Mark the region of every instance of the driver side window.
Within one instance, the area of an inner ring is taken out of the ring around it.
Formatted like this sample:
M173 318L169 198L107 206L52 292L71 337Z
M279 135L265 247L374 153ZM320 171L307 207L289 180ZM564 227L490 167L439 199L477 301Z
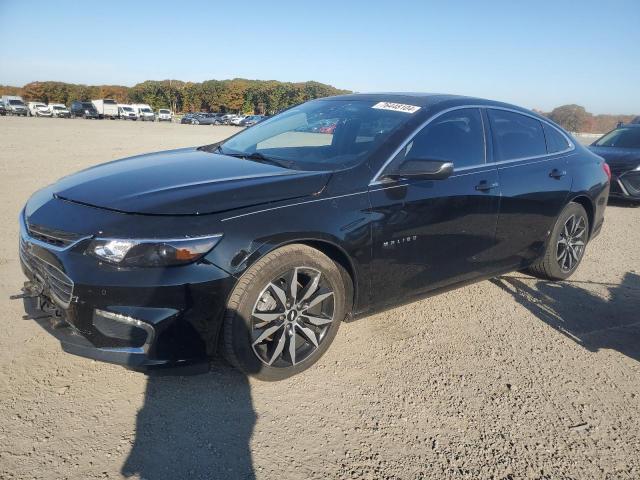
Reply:
M440 116L424 127L407 145L400 153L398 158L393 163L397 165L398 161L403 162L407 160L432 160L453 162L455 169L485 164L485 142L483 125L481 113L478 108L466 108L451 111Z

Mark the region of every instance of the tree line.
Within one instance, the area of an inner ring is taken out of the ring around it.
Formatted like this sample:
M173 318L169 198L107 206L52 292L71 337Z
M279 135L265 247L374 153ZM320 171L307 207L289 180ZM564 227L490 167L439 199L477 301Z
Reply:
M120 103L146 103L155 109L162 108L169 108L176 112L191 112L200 111L242 113L265 113L272 114L291 106L312 99L351 92L313 81L295 83L289 82L254 80L236 78L229 80L209 80L202 82L187 82L176 80L149 80L130 87L117 85L88 85L49 81L28 83L22 87L0 85L0 95L20 95L27 101L41 101L45 103L63 103L68 105L75 100L85 101L102 98L111 98Z
M604 114L594 115L581 106L574 104L559 106L550 112L538 112L554 121L565 129L571 132L590 133L605 133L615 128L619 122L628 123L632 121L635 115L616 115Z
M273 114L283 109L316 98L351 92L313 81L296 83L275 81L251 80L238 78L229 80L209 80L202 82L187 82L176 80L146 81L130 87L117 85L88 85L49 81L28 83L22 87L0 85L0 95L20 95L27 101L41 101L47 103L63 103L68 105L74 100L88 100L102 98L111 98L120 103L144 103L156 108L169 108L175 112L192 112L199 111L245 113L264 113ZM549 112L538 112L548 117L569 131L589 133L604 133L614 128L620 122L628 123L633 119L634 115L593 115L580 105L571 104L558 107Z

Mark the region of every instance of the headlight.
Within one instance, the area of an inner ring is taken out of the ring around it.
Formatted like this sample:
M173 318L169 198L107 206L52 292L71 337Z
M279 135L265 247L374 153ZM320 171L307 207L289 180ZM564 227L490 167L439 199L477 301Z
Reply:
M95 239L88 245L87 252L95 257L113 264L125 266L154 267L180 265L194 262L201 258L213 248L221 240L222 234L203 237L176 239L147 239L143 240L133 239Z

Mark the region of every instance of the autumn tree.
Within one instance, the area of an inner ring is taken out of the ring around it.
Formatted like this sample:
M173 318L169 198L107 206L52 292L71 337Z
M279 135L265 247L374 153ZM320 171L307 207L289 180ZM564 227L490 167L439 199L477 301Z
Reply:
M555 108L549 115L549 118L571 132L578 132L583 131L583 126L585 126L588 121L589 115L583 106L572 104Z

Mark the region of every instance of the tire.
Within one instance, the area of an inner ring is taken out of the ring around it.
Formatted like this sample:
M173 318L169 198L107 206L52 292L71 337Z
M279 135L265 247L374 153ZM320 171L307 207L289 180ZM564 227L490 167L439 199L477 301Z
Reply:
M568 278L576 271L582 260L589 238L589 218L584 208L580 204L571 202L563 209L557 219L545 250L544 255L528 268L527 272L535 277L548 280L564 280Z
M346 313L346 290L341 268L324 254L306 245L294 244L277 249L266 255L249 268L241 277L230 295L224 317L221 341L223 355L231 364L248 375L264 381L275 381L284 379L299 373L312 366L324 353L332 342ZM289 309L284 302L292 299L291 286L293 278L297 278L296 298L301 302Z

